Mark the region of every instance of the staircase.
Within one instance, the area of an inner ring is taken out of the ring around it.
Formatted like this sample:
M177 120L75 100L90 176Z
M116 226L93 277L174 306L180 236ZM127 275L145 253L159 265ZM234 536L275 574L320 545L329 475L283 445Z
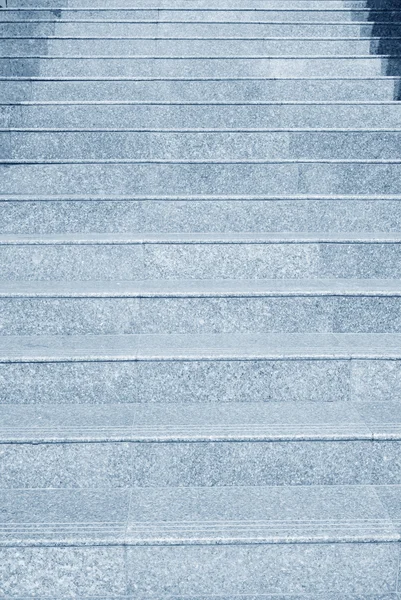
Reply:
M0 13L0 335L0 599L99 600L401 600L401 109L397 63L401 48L401 8L388 1L382 10L360 0L98 0L92 5L88 0L13 0Z

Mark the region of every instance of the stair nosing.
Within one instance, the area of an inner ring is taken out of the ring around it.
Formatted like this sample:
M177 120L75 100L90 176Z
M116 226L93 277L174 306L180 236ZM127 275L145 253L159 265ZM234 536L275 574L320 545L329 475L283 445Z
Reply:
M32 59L73 61L78 60L182 60L230 60L234 61L239 60L317 60L353 60L379 60L386 59L390 57L396 59L401 57L401 53L398 55L386 53L381 54L349 55L249 55L185 55L178 55L88 55L73 56L73 55L64 56L52 55L22 55L18 56L4 55L0 57L1 60L17 60Z
M155 165L159 164L168 165L234 165L238 164L251 165L272 165L279 164L288 165L315 164L328 164L339 165L343 164L358 165L401 165L401 157L396 159L327 159L323 158L315 159L300 158L298 159L234 159L230 160L216 159L118 159L109 158L103 159L91 159L87 158L77 159L68 158L64 159L10 159L0 158L0 165L24 166L31 165L39 165L43 166L56 164L73 165L95 164L124 165Z
M54 336L3 336L0 340L0 363L10 364L23 363L109 362L198 362L257 361L348 360L401 360L401 334L304 334L146 334Z
M240 127L234 128L153 128L146 127L142 128L132 128L94 127L74 128L70 127L40 128L34 128L30 127L24 128L13 127L5 128L0 128L0 133L33 133L37 134L46 133L80 133L84 132L99 133L180 133L185 134L198 133L202 134L215 133L261 133L286 132L290 133L295 132L304 132L309 133L313 132L366 133L392 133L396 134L401 133L401 127L395 128L353 127L291 127L251 128L244 128ZM0 158L0 164L4 159Z
M146 195L142 194L118 195L109 194L105 195L83 194L54 195L4 194L0 195L0 202L5 202L22 201L31 202L36 200L41 201L74 201L81 200L90 201L94 200L115 201L190 201L260 201L289 200L302 201L313 200L334 201L338 200L357 201L401 201L401 194L377 194L371 195L363 194L359 195L335 194L304 194L296 195L292 194L284 195L274 194L254 195L189 195Z
M25 81L29 82L42 81L83 81L87 82L94 81L237 81L262 81L266 82L271 81L277 82L288 81L380 81L399 81L399 76L379 76L372 76L348 77L341 76L337 77L320 77L316 76L304 77L212 77L131 77L98 77L77 77L33 76L29 77L25 76L0 76L0 81Z
M324 37L282 36L278 37L274 36L264 37L219 37L215 36L211 37L177 37L165 36L156 38L152 36L111 37L100 37L64 36L51 35L47 36L4 36L0 37L0 42L4 40L11 40L15 41L23 39L37 40L39 39L62 40L80 39L89 40L93 39L116 40L122 41L127 40L147 40L158 41L171 40L175 41L186 40L196 40L200 41L207 40L213 40L226 41L230 40L241 41L263 41L267 42L272 41L326 41L330 42L349 41L361 41L400 40L401 36L392 37L388 36L343 37Z
M20 281L0 282L0 298L127 298L249 298L274 297L401 297L401 280L361 279L328 279L294 280L193 280L179 279L174 281L152 280L111 281L67 281L63 282L51 281Z

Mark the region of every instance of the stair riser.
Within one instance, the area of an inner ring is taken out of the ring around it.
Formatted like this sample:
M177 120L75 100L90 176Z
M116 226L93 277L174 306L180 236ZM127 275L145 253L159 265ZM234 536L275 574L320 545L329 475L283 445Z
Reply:
M134 8L131 0L97 0L96 4L96 8L108 9L113 8L125 8L129 9L142 7L147 8L164 7L169 8L173 7L188 8L237 8L241 9L245 6L248 8L271 9L283 9L283 2L279 0L254 0L250 3L244 4L244 0L219 0L218 6L211 4L210 0L158 0L157 5L154 0L136 0ZM55 15L61 14L61 10L66 7L61 4L60 0L8 0L7 6L14 9L25 8L59 9ZM320 10L328 8L326 0L286 0L285 6L291 9L307 9ZM329 6L333 9L355 8L361 10L366 8L366 0L330 0ZM69 0L68 5L68 9L72 9L76 8L81 9L93 10L94 6L79 0ZM396 10L398 6L397 0L376 0L375 4L378 8L389 9L395 8Z
M134 597L138 599L149 597L149 593L162 600L174 594L182 600L203 600L205 594L218 594L223 600L227 600L235 595L239 600L249 598L249 594L279 594L283 600L292 600L294 591L302 590L303 597L307 600L315 599L317 593L337 592L346 600L345 593L357 591L361 598L378 599L382 592L396 589L399 546L394 543L325 544L296 544L185 546L158 547L154 546L123 547L17 548L3 548L0 557L6 573L5 585L12 595L21 597L34 587L36 593L45 596L51 588L53 596L65 597L71 594L86 596L90 594L105 595L109 598ZM28 577L27 571L34 566Z
M110 40L106 43L102 40L63 39L55 40L30 39L24 40L0 40L0 51L3 56L58 56L62 57L75 56L127 56L146 55L183 57L188 56L238 56L239 52L243 56L286 56L290 55L299 56L329 56L333 55L350 56L355 55L360 56L369 54L374 45L370 40L333 40L329 41L315 40L243 40L239 48L238 40L154 40L150 39Z
M108 488L139 486L145 487L202 486L309 485L401 484L401 471L398 458L401 450L401 441L347 441L205 442L145 443L137 442L22 444L3 444L0 448L2 455L1 480L3 489L26 488L71 488L75 487Z
M330 101L393 101L397 93L394 80L389 78L380 80L310 80L269 80L257 79L249 81L220 81L216 80L204 81L100 81L3 81L0 87L0 98L1 102L40 101L125 101L132 102L136 101L239 102L247 102L287 101L291 102ZM21 107L22 124L32 122L40 126L59 126L75 123L91 124L108 122L101 118L106 110L116 113L115 126L121 126L119 119L129 117L131 125L133 117L128 116L130 112L136 113L140 110L137 106L133 109L117 107L101 110L98 106L94 112L93 107L47 107ZM169 113L177 108L160 109L163 113L163 119L167 119ZM400 110L398 107L375 108L381 111ZM263 111L264 107L251 108L247 106L246 111L258 110ZM156 107L152 107L152 117L157 121ZM208 119L218 108L213 106L209 112ZM25 116L34 113L33 120L29 121Z
M319 199L313 200L220 200L178 200L106 201L93 199L86 201L73 200L0 202L0 233L43 233L102 232L106 233L165 232L283 232L304 232L308 231L335 232L398 232L401 228L401 201Z
M4 165L0 167L0 181L3 194L52 194L56 195L77 194L152 195L167 194L171 195L202 194L222 195L231 194L259 195L268 194L371 194L401 194L401 164L349 163L294 163L228 164L159 164L155 163L135 164L52 164Z
M325 132L205 133L156 133L108 132L10 133L0 133L0 157L5 159L24 160L30 159L35 161L65 159L93 159L182 160L278 159L401 159L401 133L347 132L329 133Z
M401 274L401 245L394 243L330 243L222 244L168 244L143 244L131 245L12 245L0 247L1 281L18 280L89 280L182 279L190 278L205 279L224 279L359 278L399 278Z
M107 105L18 106L4 107L2 123L2 127L27 128L96 128L111 128L164 129L201 128L205 129L276 128L401 128L401 104L387 105L297 105L212 105L134 105ZM141 139L151 139L150 134L141 134ZM13 134L15 138L24 139L23 134ZM123 134L101 134L115 137ZM32 134L26 134L25 139L33 138ZM252 137L261 139L261 133ZM79 140L79 135L90 135L86 134L74 134ZM72 134L62 133L63 137ZM252 135L247 134L249 140Z
M336 58L298 59L261 58L251 59L226 59L222 58L210 59L205 58L193 59L68 59L0 59L0 76L25 77L29 76L50 77L180 77L292 77L325 76L329 74L334 77L369 77L385 75L386 71L384 64L380 58L373 58L349 59Z
M6 11L2 17L1 22L41 21L54 21L58 25L71 21L134 21L177 22L181 21L208 22L218 21L229 22L247 22L251 21L260 22L268 21L287 22L301 21L314 22L342 22L349 23L355 21L389 20L394 21L401 20L401 11L373 13L371 17L369 10L330 10L330 4L326 9L300 10L292 10L283 6L280 10L270 9L246 10L239 8L235 10L218 10L220 5L213 7L209 6L209 10L185 9L177 10L165 8L161 10L147 8L140 9L133 5L134 10L107 11L85 10L78 11L68 10L62 10L56 15L51 11ZM253 2L248 6L252 8Z
M231 361L154 361L34 363L0 364L0 402L18 404L104 404L142 402L170 403L251 402L292 402L369 401L376 402L401 400L401 360L286 360Z
M43 23L0 23L0 37L41 37L45 36L80 37L88 38L93 36L102 38L113 37L123 38L134 37L229 37L233 36L241 38L251 37L327 37L342 38L369 37L372 32L372 24L361 25L357 23L310 23L306 22L286 23L273 22L267 23L216 23L187 22L163 23L155 21L138 23L99 23L89 22L85 23L75 22ZM375 35L384 35L391 36L401 31L401 25L395 24L375 25Z
M160 333L250 333L277 332L392 333L401 333L401 298L391 297L360 298L356 297L309 297L275 298L136 298L24 299L0 299L0 330L2 335L50 335Z

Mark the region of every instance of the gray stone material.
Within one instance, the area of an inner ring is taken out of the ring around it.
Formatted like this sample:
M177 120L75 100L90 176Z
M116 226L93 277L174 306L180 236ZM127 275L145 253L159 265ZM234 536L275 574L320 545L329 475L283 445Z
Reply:
M300 333L256 334L152 334L89 336L5 336L0 339L0 363L19 362L65 362L98 361L102 362L142 360L147 361L193 361L204 360L208 361L253 360L341 360L345 359L382 360L399 360L401 356L400 334L334 334Z
M131 485L132 453L129 443L121 443L57 444L34 444L28 445L3 444L0 449L1 455L0 480L2 488L81 488L94 487L111 489L128 487Z
M369 197L310 198L306 196L261 198L243 197L192 197L137 199L118 197L43 197L39 199L28 196L14 199L10 196L1 196L0 201L0 230L2 234L17 233L27 234L72 233L89 232L96 233L175 232L270 232L317 232L398 232L401 227L401 198Z
M305 162L293 160L234 162L190 162L162 163L110 161L97 159L97 162L53 162L38 164L3 164L0 169L0 180L4 194L79 194L84 190L86 194L112 194L158 195L166 192L166 181L169 182L168 190L171 195L191 194L195 188L201 194L231 195L236 193L245 195L260 194L346 194L401 194L401 160L396 159L392 162L366 160L361 162L345 160L332 162L328 160Z
M288 130L272 131L267 129L250 131L165 131L144 132L134 131L24 131L0 132L0 152L2 158L20 160L32 160L36 162L43 160L84 159L94 160L98 159L177 160L224 160L305 159L401 159L401 132L359 130L325 131L300 131Z
M238 56L238 40L222 39L142 39L109 39L106 46L101 39L67 39L63 38L37 39L0 39L0 51L3 56L50 56L54 57L85 56L142 56L146 55L177 56ZM244 40L241 44L241 55L289 56L301 54L307 56L330 56L334 55L349 56L356 55L360 56L369 54L372 42L369 38L363 39L350 39L342 40L332 39L328 41L303 39L266 39L260 38Z
M98 159L177 160L214 160L312 159L401 159L401 132L379 131L310 131L289 130L273 131L267 129L250 131L165 131L144 132L134 131L24 131L0 132L0 150L2 158L39 161L43 160L84 159L94 160Z
M53 403L64 404L97 404L142 402L146 403L161 402L209 403L216 402L282 401L286 402L305 401L320 402L351 399L350 379L352 373L353 391L357 400L365 399L363 387L369 376L382 379L386 384L385 388L369 388L369 395L373 400L387 399L391 384L386 377L389 363L380 361L361 362L365 369L350 369L355 361L339 360L323 360L271 361L176 361L77 363L32 363L0 364L0 403L29 404ZM394 385L394 398L401 397L401 384L395 380ZM394 361L394 368L401 372L399 361Z
M1 557L0 562L0 593L6 598L21 596L37 597L41 595L47 597L51 594L64 598L71 594L92 597L105 593L117 597L127 592L124 548L110 546L108 547L76 548L3 548L0 552Z
M159 0L155 6L154 0L137 0L133 8L131 0L97 0L96 7L103 10L112 8L116 10L123 8L131 10L138 8L151 8L158 7L169 8L173 7L178 8L212 9L217 7L211 5L209 0L174 0ZM232 8L281 9L286 7L289 9L305 9L309 10L316 9L327 9L327 3L323 0L286 0L284 7L282 1L276 0L252 0L252 4L245 5L243 0L221 0L218 7L232 9ZM34 9L47 8L56 6L60 8L59 0L57 6L53 0L9 0L8 7L10 8L30 11ZM362 9L366 8L366 4L365 0L345 0L330 0L329 6L331 10L343 10L345 7L350 8ZM82 0L69 0L68 5L63 5L62 9L94 10L92 6Z
M372 77L386 74L381 59L375 56L357 58L325 57L315 57L311 58L299 56L290 58L282 58L256 57L252 58L220 57L206 57L193 58L131 58L127 57L119 58L42 58L39 63L35 58L0 58L0 75L15 77L33 76L46 77L192 77L291 77L326 76L328 72L334 77Z
M119 37L123 38L140 36L149 37L237 37L241 38L254 37L314 37L318 38L331 37L336 38L359 37L362 29L362 37L369 37L372 31L372 24L366 25L362 28L359 23L316 23L305 21L300 21L291 23L269 22L212 22L208 23L196 22L162 22L158 21L140 22L98 22L60 21L58 22L18 22L0 23L0 37L41 37L45 36L70 37Z
M401 411L397 402L359 402L353 403L336 401L317 404L313 402L300 402L293 404L278 402L249 402L202 404L198 403L164 403L148 405L141 403L97 405L72 405L45 404L33 406L5 404L0 406L1 421L0 432L1 443L113 442L156 442L160 443L181 442L230 442L335 441L399 441L401 437ZM368 453L376 451L372 446Z
M15 111L17 120L12 121L13 126L22 126L29 114L34 114L34 123L39 126L62 126L63 121L56 122L54 114L60 118L65 110L71 123L74 113L80 120L87 110L95 117L92 107L69 107L66 101L97 103L108 101L113 105L102 110L118 111L120 104L135 104L131 111L139 111L136 101L157 103L194 102L226 104L231 103L247 104L252 102L256 107L246 106L246 111L265 111L264 104L273 102L277 105L274 110L288 111L287 104L310 103L329 104L329 108L320 107L316 112L340 110L345 123L359 123L353 115L363 113L364 124L374 123L379 111L380 120L376 126L385 126L387 122L384 118L388 114L397 119L400 106L396 103L389 105L397 98L397 79L389 77L379 79L313 78L303 79L292 78L280 79L252 78L235 80L225 79L182 79L178 78L149 80L145 78L113 79L37 79L23 78L15 79L3 78L0 93L1 102L35 101L33 105L21 106ZM301 110L300 123L311 117L309 111ZM353 105L341 109L330 106L333 102ZM261 113L254 125L258 127L267 118ZM57 101L61 106L46 105L46 113L41 103ZM366 102L385 103L386 106L365 106ZM208 118L213 119L213 111L224 110L214 105ZM157 116L156 108L152 104L155 120ZM212 121L205 121L207 127L213 125ZM241 105L235 109L241 114ZM191 110L195 111L200 109L195 106ZM286 104L283 108L278 108L282 103ZM45 114L48 120L42 121Z
M208 594L217 593L231 595L235 594L288 593L322 593L326 591L342 593L369 593L395 591L398 551L395 545L344 544L337 546L317 544L313 545L265 546L227 546L220 548L218 552L212 547L142 548L131 548L128 554L130 588L133 592L160 595L167 586L168 592L177 595ZM194 573L191 566L194 562L202 567ZM291 564L291 571L286 565ZM283 578L283 570L287 576Z
M313 234L286 234L281 235L267 234L201 234L127 235L119 234L63 236L3 236L0 240L0 255L3 259L3 267L0 273L0 281L35 280L100 280L110 281L148 279L307 279L337 278L384 279L398 278L401 267L400 258L401 246L398 234L378 235L367 234L351 235L324 234L320 237Z
M262 131L269 128L302 128L397 129L401 127L401 105L395 102L381 103L325 103L321 101L314 103L293 101L289 98L283 103L277 102L274 97L258 102L259 82L252 87L245 79L242 86L236 88L228 83L215 83L215 95L208 94L209 82L203 82L205 96L201 96L201 82L163 81L159 82L160 96L156 97L157 87L150 82L127 81L125 90L120 92L123 82L75 82L61 81L45 82L33 81L31 85L32 97L38 104L2 105L4 125L19 129L69 129L74 130L98 128L153 130L172 129L178 133L186 129L191 130L229 130L233 134L241 130ZM28 94L22 82L4 82L4 92ZM114 88L123 98L121 102L103 102ZM81 104L91 91L99 97L99 103ZM60 101L63 93L70 101L81 101L72 105ZM57 104L39 104L47 96ZM164 99L167 94L174 96L171 103ZM271 80L270 84L273 89L280 82ZM292 84L302 86L302 81L293 80ZM245 103L244 97L248 92L250 97ZM223 97L225 87L228 95ZM221 88L221 94L216 92Z
M189 416L188 430L183 423L172 425L132 426L132 434L92 427L93 431L65 426L56 434L39 427L33 443L34 429L10 428L16 434L2 432L0 480L3 489L34 488L82 488L93 487L109 489L135 487L239 486L366 485L401 484L401 473L397 460L401 444L399 423L397 440L381 432L381 440L374 441L368 427L361 421L351 426L340 422L327 423L322 417L303 431L302 418L296 425L277 422L245 425L224 423L212 426L208 423L198 424L198 415L185 409L182 416ZM278 419L282 406L274 412L269 405L267 413ZM236 416L239 420L248 407L244 405ZM303 414L313 414L314 407ZM353 419L352 411L348 407L348 415ZM325 429L325 437L319 432Z
M91 540L101 544L112 542L131 546L150 545L172 546L183 542L192 545L219 544L223 543L222 533L226 535L225 544L242 543L260 544L264 541L273 544L287 543L348 542L353 535L359 542L397 542L396 524L389 518L387 510L388 500L397 492L398 486L360 486L216 487L159 488L138 488L110 491L97 489L3 490L0 495L0 505L4 516L0 528L0 546L42 546L48 544L86 546Z
M236 281L224 280L217 282L191 280L162 282L157 281L99 282L57 284L52 282L0 285L0 330L3 335L86 334L153 333L308 332L400 333L400 328L401 287L390 280L379 282L373 280L349 281L333 280L332 282L295 280Z
M68 548L5 548L1 549L2 579L2 593L22 597L34 591L49 599L49 593L65 597L66 593L79 594L82 598L107 593L120 597L124 594L134 594L134 598L168 598L164 590L178 598L201 598L200 594L219 592L220 597L245 594L249 598L249 592L257 595L273 593L276 598L278 593L295 597L293 593L310 594L310 598L316 598L318 593L335 600L335 594L350 593L349 600L388 600L386 593L395 592L398 557L397 545L389 543L375 544L299 544L252 546L197 546L190 548L184 546L166 547L137 547L129 549L127 555L120 547ZM193 562L203 567L190 576ZM286 566L289 562L293 566L290 572ZM311 565L305 570L305 563ZM284 568L287 575L283 579Z
M280 0L221 0L213 7L208 0L99 0L91 7L86 0L11 0L0 13L0 596L6 600L93 600L400 600L401 480L401 208L400 99L401 11L392 0Z
M69 21L114 21L118 20L130 22L135 21L147 21L174 22L179 21L212 22L216 21L231 22L245 22L254 21L258 22L273 21L284 22L288 21L311 22L338 22L367 21L369 16L368 9L351 11L344 7L340 8L322 5L311 10L298 8L293 10L291 6L284 5L280 9L268 7L264 9L251 4L247 7L239 8L215 7L209 6L208 10L197 7L184 8L186 3L182 3L181 7L173 8L166 5L162 8L146 8L132 7L118 10L96 9L75 9L64 8L56 18L53 12L49 10L8 10L3 17L5 21L17 22L22 20Z

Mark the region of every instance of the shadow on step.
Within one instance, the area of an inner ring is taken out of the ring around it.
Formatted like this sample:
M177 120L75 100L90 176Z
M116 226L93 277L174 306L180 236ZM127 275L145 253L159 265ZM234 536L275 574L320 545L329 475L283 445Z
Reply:
M372 54L385 55L387 58L385 62L385 69L384 73L389 76L401 77L401 0L366 0L366 6L369 10L368 20L369 24L370 34L372 38L370 46L370 50ZM394 99L401 101L401 79L396 82L395 86Z

